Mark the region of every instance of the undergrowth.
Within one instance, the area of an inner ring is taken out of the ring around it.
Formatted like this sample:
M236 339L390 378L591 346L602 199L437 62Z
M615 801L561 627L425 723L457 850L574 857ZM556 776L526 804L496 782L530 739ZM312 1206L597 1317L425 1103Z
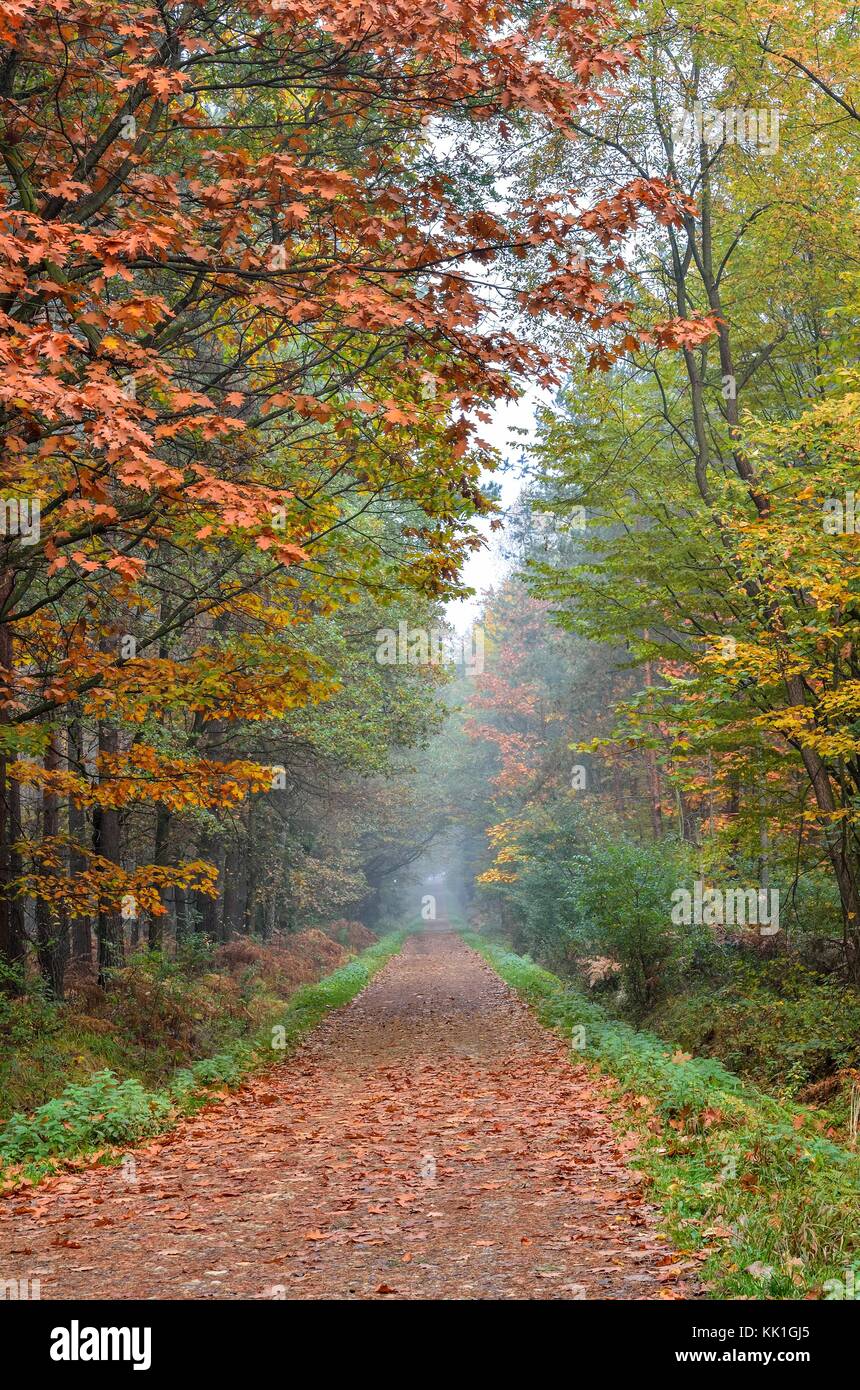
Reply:
M216 1098L218 1091L238 1086L250 1073L286 1056L297 1041L320 1021L327 1012L353 999L402 945L404 932L392 932L320 981L299 987L279 1014L249 1038L239 1039L217 1054L177 1070L163 1089L149 1089L136 1078L122 1079L106 1068L82 1084L72 1084L29 1115L17 1111L0 1131L0 1187L13 1185L23 1178L35 1180L53 1170L64 1160L90 1156L102 1150L105 1161L118 1162L117 1146L129 1147L172 1127L184 1115L191 1114Z
M706 982L664 999L646 1021L658 1034L680 1044L686 1050L718 1057L731 1070L773 1094L789 1100L814 1101L821 1114L825 1104L827 1117L847 1133L850 1084L860 1073L860 997L831 978L822 976L795 961L779 958L766 963L737 963L722 984Z
M680 1249L702 1258L702 1279L711 1297L764 1299L839 1298L860 1286L860 1250L860 1157L820 1135L821 1120L804 1108L766 1095L716 1061L674 1050L661 1039L610 1017L601 1007L530 960L471 932L463 937L534 1010L541 1022L572 1039L572 1060L591 1059L618 1082L629 1116L643 1138L637 1165L650 1181L653 1198L665 1212L668 1232Z
M196 934L177 943L175 955L149 950L138 951L111 973L110 988L102 989L88 973L71 973L65 1001L50 1000L38 975L12 981L14 988L4 991L0 966L0 1126L15 1112L30 1112L56 1097L67 1084L88 1085L105 1071L137 1080L149 1090L163 1090L176 1070L229 1049L242 1038L251 1038L278 1013L299 986L319 979L346 963L350 953L372 944L372 938L340 944L321 931L312 929L263 941L241 936L219 946Z

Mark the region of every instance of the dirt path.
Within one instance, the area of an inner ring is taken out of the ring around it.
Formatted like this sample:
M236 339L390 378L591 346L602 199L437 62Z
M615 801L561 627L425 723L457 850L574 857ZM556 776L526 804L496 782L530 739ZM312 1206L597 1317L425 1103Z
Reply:
M606 1086L583 1066L571 1066L567 1046L540 1026L497 977L452 934L438 929L412 938L357 1000L330 1016L298 1053L236 1094L134 1154L134 1166L66 1175L0 1201L0 1276L40 1278L43 1298L599 1298L628 1299L692 1296L677 1254L654 1233L654 1220L612 1128Z

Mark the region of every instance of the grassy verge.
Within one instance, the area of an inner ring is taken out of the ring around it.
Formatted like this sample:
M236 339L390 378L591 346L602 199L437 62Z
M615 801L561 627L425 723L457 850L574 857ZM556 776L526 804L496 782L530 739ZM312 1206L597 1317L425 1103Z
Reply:
M297 988L327 976L376 939L363 931L364 940L338 942L326 931L307 929L263 942L242 936L220 946L194 933L177 944L174 953L138 949L112 976L110 988L105 992L87 971L69 973L67 998L60 1004L48 997L37 974L29 972L22 991L0 989L0 1127L16 1112L30 1113L57 1096L66 1085L87 1085L105 1070L136 1080L149 1090L164 1089L176 1070L219 1053L254 1035L280 1013Z
M216 1099L218 1091L236 1087L251 1073L280 1059L331 1010L353 999L402 945L404 932L392 932L319 982L298 988L279 1015L250 1038L238 1040L220 1053L178 1070L163 1089L149 1089L136 1078L121 1079L110 1070L103 1070L85 1084L68 1085L59 1097L48 1102L29 1115L15 1113L0 1131L0 1190L24 1179L35 1181L70 1160L85 1158L118 1162L117 1146L128 1147L171 1128L184 1115L190 1114Z
M592 1061L617 1080L628 1117L643 1137L637 1164L650 1181L652 1199L663 1208L668 1234L681 1249L702 1257L702 1279L713 1297L772 1299L851 1297L860 1285L860 1158L820 1135L820 1121L805 1108L778 1101L745 1083L718 1062L674 1050L659 1038L611 1018L602 1008L531 961L468 931L464 938L533 1009L544 1024L572 1039L572 1058Z

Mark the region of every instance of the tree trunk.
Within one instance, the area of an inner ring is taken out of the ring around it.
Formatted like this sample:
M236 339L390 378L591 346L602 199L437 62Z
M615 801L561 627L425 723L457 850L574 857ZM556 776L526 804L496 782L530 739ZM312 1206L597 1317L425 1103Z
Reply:
M18 857L12 847L20 833L20 786L9 774L15 757L8 750L7 742L0 745L0 964L10 967L12 972L8 978L0 978L0 989L13 993L23 988L23 973L26 951L22 906L19 899L13 897L12 884L19 871ZM0 684L5 687L4 696L10 692L13 664L13 644L11 630L5 622L0 627ZM5 604L11 593L15 572L7 569L0 583L0 602ZM4 718L0 714L0 726Z
M177 944L187 939L190 931L188 920L187 901L187 894L185 889L178 887L174 887L174 905L176 928L176 936Z
M70 871L72 875L83 873L88 862L83 849L86 833L86 812L70 798L68 809L68 828L71 845L70 850ZM73 961L92 965L92 925L89 916L74 918L71 925L71 955ZM68 762L71 770L81 773L85 772L83 752L83 731L80 717L76 712L68 723Z
M225 858L223 908L221 926L221 940L228 941L235 930L239 930L241 915L240 906L241 870L241 848L238 840L234 840Z
M857 855L849 848L844 817L837 823L836 815L840 810L826 766L818 753L803 746L801 756L812 786L818 807L823 814L823 830L826 848L839 889L843 918L843 946L848 974L853 984L860 985L860 866ZM803 678L794 675L787 680L790 703L795 706L804 706Z
M663 830L661 801L662 801L659 769L655 751L652 747L645 750L649 806L653 839L658 840L662 838ZM646 690L654 687L653 663L649 660L644 663L644 681ZM643 636L645 641L649 640L649 629L644 629Z
M247 849L245 859L245 872L243 926L243 932L247 935L253 935L255 930L258 886L258 860L254 851L255 841L255 803L253 799L249 802L247 817Z
M41 896L36 903L36 937L39 966L49 992L56 999L63 998L65 969L68 957L68 921L65 911ZM56 840L59 834L59 799L53 791L45 790L42 794L42 833L45 841ZM58 736L55 730L51 735L44 757L45 771L56 771L61 761Z
M199 889L194 891L194 905L197 915L197 931L213 940L217 939L218 915L218 897L213 897ZM200 858L218 864L220 856L220 849L212 837L206 837L201 843L199 852Z
M169 834L172 816L170 811L160 803L157 808L155 833L154 854L154 863L162 866L167 863L168 857ZM151 914L148 926L148 944L150 950L163 950L163 931L164 917Z
M99 908L96 930L98 949L98 980L103 987L107 984L111 970L122 965L124 958L123 918L117 907L110 904ZM116 866L121 864L120 817L118 809L98 806L93 813L93 851ZM98 728L99 755L111 757L117 753L119 745L117 725L111 720L100 720ZM114 652L116 638L109 637L102 640L101 647L103 651Z

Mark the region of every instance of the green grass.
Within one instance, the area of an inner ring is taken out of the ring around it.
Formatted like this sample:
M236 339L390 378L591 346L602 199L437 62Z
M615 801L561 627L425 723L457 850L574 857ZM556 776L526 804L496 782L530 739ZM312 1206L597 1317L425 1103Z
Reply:
M260 1029L253 1038L237 1040L220 1053L178 1070L164 1089L150 1090L135 1078L122 1079L106 1068L84 1083L67 1085L60 1096L47 1102L30 1115L15 1113L0 1131L0 1188L13 1185L23 1177L35 1181L56 1169L63 1161L98 1154L106 1162L118 1162L117 1145L126 1148L173 1127L183 1115L190 1114L216 1099L218 1091L235 1087L254 1071L279 1061L331 1010L353 999L402 945L405 932L392 932L319 982L299 987L275 1021Z
M627 1118L641 1134L642 1144L636 1162L651 1184L651 1197L664 1211L667 1232L680 1249L703 1257L701 1277L713 1297L772 1299L837 1296L848 1270L857 1269L855 1284L860 1287L860 1158L819 1134L820 1121L810 1110L773 1098L746 1083L716 1060L679 1053L656 1036L611 1018L601 1007L529 959L468 931L463 937L534 1010L541 1022L583 1046L572 1046L573 1061L588 1060L617 1080Z

